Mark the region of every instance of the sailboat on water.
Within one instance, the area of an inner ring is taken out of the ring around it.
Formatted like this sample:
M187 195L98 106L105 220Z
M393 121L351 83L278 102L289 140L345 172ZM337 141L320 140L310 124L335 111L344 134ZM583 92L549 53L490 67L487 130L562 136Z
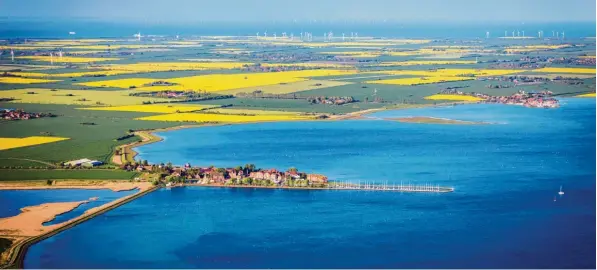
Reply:
M560 186L560 191L557 193L561 196L565 194L564 193L562 190L562 186Z

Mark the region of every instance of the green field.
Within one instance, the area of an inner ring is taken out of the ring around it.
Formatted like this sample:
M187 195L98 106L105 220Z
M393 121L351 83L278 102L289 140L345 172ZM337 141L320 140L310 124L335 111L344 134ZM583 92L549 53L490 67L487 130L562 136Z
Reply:
M103 180L128 180L132 179L136 176L136 172L130 172L122 170L94 169L81 169L61 170L57 169L53 170L21 169L11 169L13 170L0 169L0 181L29 180L79 179L84 180L92 179Z
M115 141L115 139L124 135L131 129L150 129L172 127L180 124L173 123L133 120L133 118L155 114L146 113L76 110L80 106L0 103L0 108L19 108L26 111L39 112L50 112L58 115L58 117L16 121L0 121L0 137L16 137L39 136L43 134L50 134L54 136L71 138L68 140L52 143L5 150L0 151L0 166L44 166L40 163L20 159L28 159L46 162L55 163L84 158L95 159L105 162L110 162L110 157L115 146L137 141L135 137L120 141ZM95 123L95 125L84 125L80 123Z

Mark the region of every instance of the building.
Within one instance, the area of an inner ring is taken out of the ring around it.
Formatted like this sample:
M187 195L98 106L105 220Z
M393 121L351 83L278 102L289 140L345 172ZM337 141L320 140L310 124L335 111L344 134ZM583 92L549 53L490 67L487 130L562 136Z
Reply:
M103 162L95 160L90 160L90 161L82 163L81 166L84 167L95 167L99 166L103 164Z
M326 176L319 174L307 174L307 180L312 183L317 184L324 184L328 182L328 178Z

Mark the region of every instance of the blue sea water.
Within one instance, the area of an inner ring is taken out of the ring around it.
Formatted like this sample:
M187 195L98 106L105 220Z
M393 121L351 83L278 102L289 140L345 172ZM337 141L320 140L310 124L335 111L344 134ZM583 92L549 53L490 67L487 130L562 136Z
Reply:
M323 173L336 180L359 181L429 183L456 187L455 192L447 194L419 194L361 191L301 191L188 187L159 190L32 246L27 253L24 265L28 268L595 268L595 99L563 99L560 109L536 109L498 105L473 105L380 112L369 116L369 120L321 122L268 123L187 129L161 133L167 140L139 148L141 158L156 162L190 163L198 165L234 166L250 162L262 167L284 169L294 165L304 171ZM402 123L376 119L402 116L428 116L492 122L492 125L441 125ZM562 184L565 196L556 195Z
M131 194L137 191L127 191L115 192L108 189L89 190L85 189L55 189L51 190L0 190L0 218L8 217L17 215L21 212L20 208L37 205L45 203L66 202L84 201L97 196L97 200L83 204L69 212L57 216L51 221L45 223L44 225L48 225L57 224L69 220L82 214L87 210Z
M178 24L150 23L130 23L118 21L109 22L80 19L80 20L67 19L43 20L4 18L0 18L0 38L91 38L114 37L130 37L139 31L144 34L172 36L177 35L185 36L194 35L237 35L242 36L253 35L258 32L280 33L284 32L293 33L298 36L300 32L311 32L314 38L322 37L325 32L333 31L338 36L344 33L356 32L361 36L404 38L484 38L487 31L491 32L491 37L499 37L504 35L505 30L510 36L512 31L526 31L528 36L536 35L538 31L544 31L547 38L551 35L551 31L565 32L567 38L576 38L595 37L595 22L520 23L461 23L413 22L399 23L395 22L357 23L304 22L300 23L219 23L211 22ZM77 35L68 35L73 30Z

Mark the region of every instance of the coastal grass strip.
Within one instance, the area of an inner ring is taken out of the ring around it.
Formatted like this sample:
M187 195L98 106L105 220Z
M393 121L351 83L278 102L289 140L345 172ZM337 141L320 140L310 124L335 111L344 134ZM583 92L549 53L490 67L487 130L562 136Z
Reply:
M144 191L135 194L98 211L89 215L80 217L56 229L35 237L29 238L15 245L9 255L10 257L7 264L1 268L14 269L24 269L24 261L26 253L29 247L36 243L53 236L61 232L74 227L82 223L116 208L132 201L158 189L158 187L152 187Z
M54 169L50 170L44 169L0 169L0 181L31 180L55 180L74 179L85 180L89 179L108 180L129 180L134 178L138 174L135 172L131 172L122 170L102 169Z

